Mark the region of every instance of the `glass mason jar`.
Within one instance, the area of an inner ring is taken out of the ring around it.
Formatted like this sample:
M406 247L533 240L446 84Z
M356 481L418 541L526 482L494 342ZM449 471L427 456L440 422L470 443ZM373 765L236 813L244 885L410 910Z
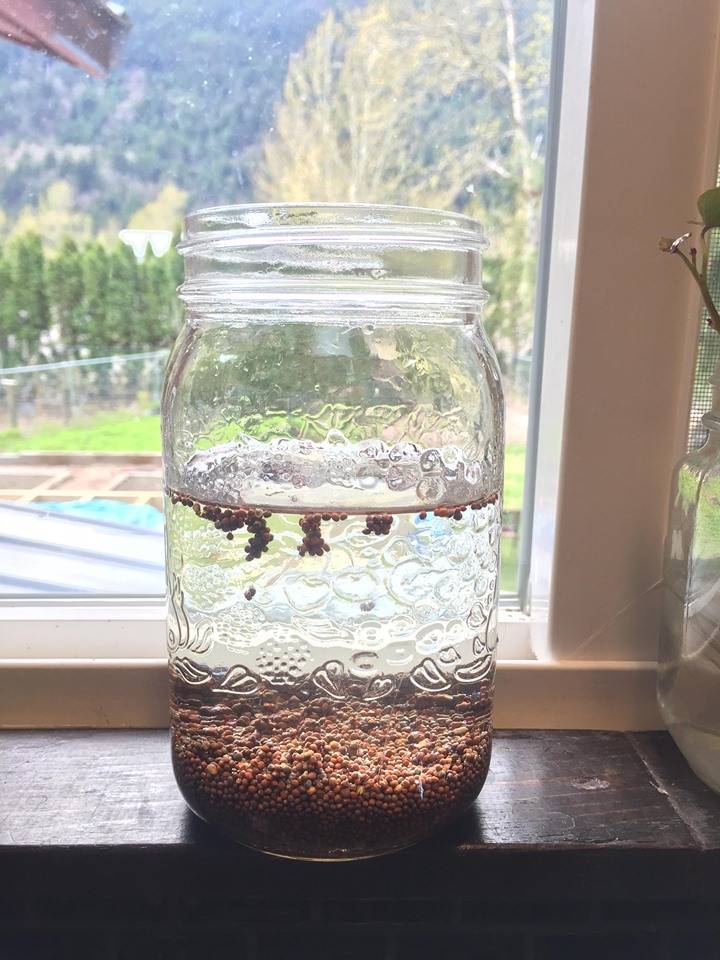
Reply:
M406 846L462 812L483 786L490 758L503 454L503 398L496 360L482 327L481 226L460 214L390 206L289 204L216 208L189 215L181 248L187 275L181 291L188 319L171 356L163 402L172 748L176 779L191 809L242 843L278 855L326 860L370 856Z
M702 418L709 435L704 445L686 456L676 468L671 499L670 518L666 542L658 683L658 697L661 714L673 737L694 771L713 789L720 792L720 375L713 376L714 400L711 411Z

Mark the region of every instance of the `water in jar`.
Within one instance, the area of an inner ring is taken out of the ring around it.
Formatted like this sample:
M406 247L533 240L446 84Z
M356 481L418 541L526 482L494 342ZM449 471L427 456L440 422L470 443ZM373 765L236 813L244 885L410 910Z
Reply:
M247 439L195 455L181 484L166 491L169 516L168 562L171 588L171 717L173 758L177 779L190 806L241 842L280 855L326 859L367 856L408 845L468 807L486 778L490 755L500 503L497 489L478 494L477 477L467 478L458 451L422 450L412 444L330 444L331 449L289 440L260 445ZM433 507L427 503L442 476L455 478L454 501ZM353 482L343 483L343 469Z

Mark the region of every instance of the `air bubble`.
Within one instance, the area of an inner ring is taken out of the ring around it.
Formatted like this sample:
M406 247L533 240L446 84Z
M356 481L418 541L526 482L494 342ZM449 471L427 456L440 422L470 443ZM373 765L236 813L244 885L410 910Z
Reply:
M351 657L351 672L355 675L364 678L368 678L374 675L378 672L378 654L372 651L362 651L355 654Z
M410 663L413 658L413 647L408 643L392 643L386 648L385 657L389 665L396 666L403 666Z
M478 461L474 460L465 465L465 478L467 482L473 486L476 486L480 484L482 480L483 473L481 464Z

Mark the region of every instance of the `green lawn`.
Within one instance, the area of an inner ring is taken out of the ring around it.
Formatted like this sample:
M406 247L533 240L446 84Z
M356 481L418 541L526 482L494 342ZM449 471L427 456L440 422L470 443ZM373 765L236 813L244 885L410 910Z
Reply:
M30 431L10 430L0 431L0 452L40 451L151 452L160 452L160 417L156 415L144 415L134 416L125 412L97 416L84 422L79 421L67 426L46 423ZM524 443L511 443L506 447L504 505L507 510L521 510L522 500L525 448Z
M78 421L69 426L46 423L31 431L10 430L0 431L0 451L9 452L34 451L72 452L81 451L106 452L160 452L160 417L156 415L136 416L126 412L96 416L86 421Z
M525 462L525 444L520 442L506 444L505 457L505 479L503 503L506 510L522 510Z

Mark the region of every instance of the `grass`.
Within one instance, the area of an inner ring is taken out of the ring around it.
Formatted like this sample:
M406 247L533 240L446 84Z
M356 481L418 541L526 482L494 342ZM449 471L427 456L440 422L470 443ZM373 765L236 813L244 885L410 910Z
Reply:
M0 431L0 452L42 451L53 452L160 452L160 417L156 415L135 415L127 412L98 415L85 421L78 421L66 426L48 423L27 431L15 429ZM524 443L509 443L506 448L504 505L507 510L521 510L522 504L525 447Z
M79 421L67 426L47 423L26 432L15 429L0 431L0 451L9 452L41 451L52 452L160 452L160 417L156 415L135 416L129 412L98 415L86 421Z
M514 442L506 444L505 455L505 479L503 499L503 503L506 510L522 510L525 462L525 443L519 442Z

